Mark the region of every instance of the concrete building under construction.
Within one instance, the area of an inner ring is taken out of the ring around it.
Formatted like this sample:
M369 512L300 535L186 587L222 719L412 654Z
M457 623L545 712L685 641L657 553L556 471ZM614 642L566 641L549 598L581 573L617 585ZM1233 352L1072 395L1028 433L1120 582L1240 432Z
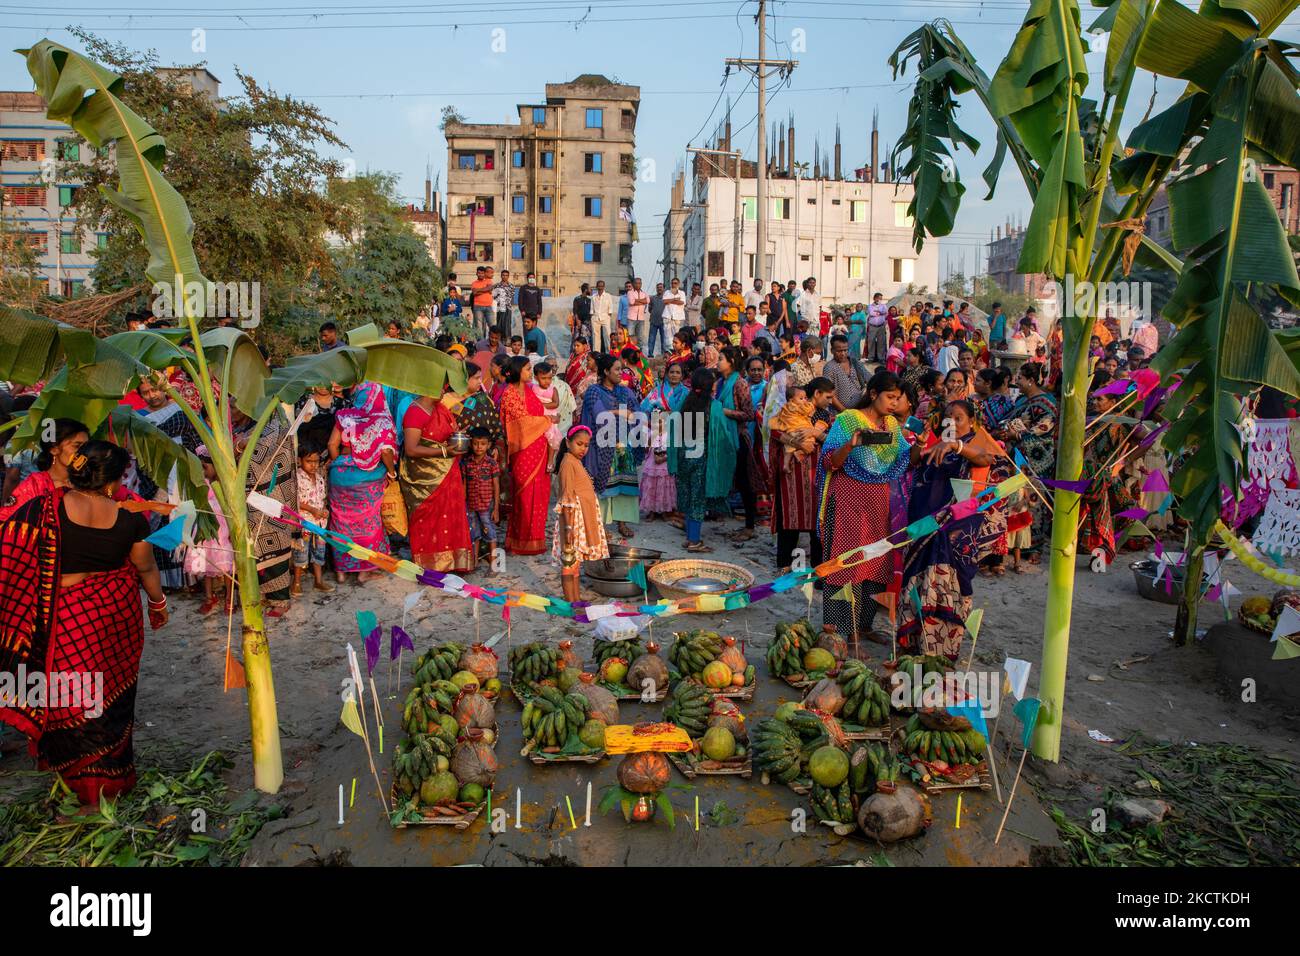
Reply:
M705 285L737 279L748 289L756 277L766 282L816 277L824 303L866 302L875 291L889 297L911 286L935 289L938 282L938 252L933 242L917 253L912 245L912 222L906 211L912 199L912 184L895 180L887 163L882 163L878 121L873 117L869 159L846 175L839 127L829 150L815 138L810 157L801 161L793 116L772 128L768 158L767 248L762 261L756 261L757 217L756 164L742 158L695 153L689 167L693 201L687 204L684 190L675 190L664 237L667 245L674 223L681 218L684 252L674 274L666 244L665 274ZM711 149L733 151L730 115L714 135Z

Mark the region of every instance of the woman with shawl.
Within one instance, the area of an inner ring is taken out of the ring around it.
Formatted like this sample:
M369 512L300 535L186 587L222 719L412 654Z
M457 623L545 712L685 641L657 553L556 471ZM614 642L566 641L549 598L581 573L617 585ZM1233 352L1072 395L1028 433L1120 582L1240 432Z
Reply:
M587 426L597 438L589 444L584 461L600 501L603 520L607 524L616 523L621 536L631 537L633 533L629 525L639 522L639 483L637 468L643 448L631 449L622 439L631 425L627 420L639 406L641 399L633 390L621 384L623 363L616 355L596 354L597 381L586 390L579 424ZM611 435L617 435L618 440L609 440Z
M809 562L814 566L822 562L821 542L816 530L815 480L819 446L827 431L827 424L817 420L816 393L812 385L795 389L771 421L769 456L773 498L772 527L777 539L777 567L784 570L791 568L794 551L801 534L806 532L810 539ZM829 403L829 392L823 392L821 400Z
M507 553L522 555L540 555L545 549L546 522L550 496L550 481L546 469L549 457L549 447L546 436L551 425L541 401L532 387L532 366L527 356L512 356L507 361L504 373L504 387L498 407L507 442L509 471L511 475L511 505L505 543Z
M828 431L821 452L817 473L818 527L824 554L838 559L883 539L905 525L906 497L902 484L911 462L910 446L893 414L902 396L898 377L886 371L877 371L868 382L857 408L838 414ZM893 551L852 566L833 571L824 577L823 623L835 626L841 634L856 641L863 637L873 639L871 626L879 604L873 596L893 589L897 560ZM848 600L841 597L847 585Z
M624 384L637 393L639 398L644 399L652 390L654 386L654 376L649 364L635 343L630 342L624 346L619 354L624 363Z
M681 417L673 419L669 437L668 467L676 482L676 505L683 518L683 525L687 538L685 550L694 553L709 553L713 549L702 542L702 528L709 502L709 484L711 473L717 481L717 474L711 462L719 441L723 441L729 429L722 414L720 404L712 396L716 374L709 369L699 368L692 374L689 393L681 404ZM720 428L716 426L715 419L724 419Z
M468 522L465 491L459 461L463 452L450 449L448 442L457 430L468 430L463 426L465 412L458 396L448 391L440 398L421 396L407 410L402 422L403 454L400 470L401 489L408 514L408 534L413 561L426 569L441 572L464 572L474 569L475 563ZM482 409L492 410L490 399L481 390L481 376L471 364L471 390L476 379L480 387L465 399L465 405L474 400ZM454 415L460 408L462 425ZM493 409L494 426L499 429Z
M460 401L459 409L455 411L455 427L451 430L467 433L480 426L489 432L490 448L496 449L500 460L505 461L504 433L497 409L484 387L484 371L474 362L465 362L467 382L466 392ZM447 439L435 439L443 442Z
M136 780L133 750L134 707L144 638L141 590L147 592L149 624L155 631L167 623L168 610L150 545L143 540L151 532L143 514L120 508L117 499L129 458L124 449L105 441L87 441L70 457L67 487L47 479L39 493L27 497L0 524L0 671L8 675L42 675L48 694L61 687L81 692L49 698L11 694L0 700L0 720L26 735L39 769L55 771L84 807L98 808L102 796L112 798L133 788Z
M942 527L934 533L918 538L908 549L898 604L898 646L914 654L943 656L956 661L964 632L964 623L971 610L972 582L980 560L989 554L992 539L1001 535L980 512L949 521L954 479L972 481L974 494L986 489L989 469L997 450L989 437L976 424L974 408L967 399L949 401L944 414L950 420L954 441L937 441L920 454L906 514L908 524L934 514Z
M1055 398L1043 388L1042 381L1045 376L1045 367L1040 363L1026 362L1017 371L1017 385L1021 393L1014 405L1005 426L1009 441L1019 449L1026 462L1025 471L1031 479L1055 476L1055 466L1058 411ZM1031 511L1033 516L1030 532L1032 543L1029 558L1030 564L1037 564L1040 560L1037 550L1050 538L1052 512L1035 495Z
M584 336L579 336L574 339L571 356L564 373L563 377L565 381L576 396L579 385L587 373L587 358L591 351L588 341Z
M360 546L385 554L390 552L382 521L381 508L386 482L395 478L397 442L394 425L386 404L382 387L376 383L366 382L358 386L353 397L352 407L339 411L329 440L330 464L330 529L348 537ZM346 574L356 573L360 583L379 573L372 564L336 549L335 566L341 584Z

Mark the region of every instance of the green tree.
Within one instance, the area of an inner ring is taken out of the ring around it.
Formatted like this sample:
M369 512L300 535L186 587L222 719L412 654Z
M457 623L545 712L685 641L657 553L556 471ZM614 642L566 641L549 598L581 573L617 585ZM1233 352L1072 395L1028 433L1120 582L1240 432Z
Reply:
M1300 165L1300 101L1291 47L1270 37L1297 5L1297 0L1205 0L1196 12L1173 0L1111 0L1089 30L1107 38L1100 100L1084 99L1089 79L1077 0L1031 0L1023 24L991 80L946 21L936 21L912 33L890 57L896 76L914 61L917 74L905 130L891 164L913 178L914 243L951 232L964 187L953 173L951 153L980 145L956 123L957 96L972 93L987 109L998 131L994 159L983 175L991 194L1006 156L1012 157L1034 202L1017 271L1097 284L1118 278L1134 259L1179 276L1163 315L1178 329L1155 363L1162 376L1182 371L1182 383L1166 406L1172 425L1162 439L1165 448L1185 455L1171 483L1192 534L1186 581L1200 582L1202 550L1216 529L1222 486L1235 490L1243 455L1239 425L1242 397L1264 384L1300 396L1300 375L1292 359L1295 335L1275 335L1245 297L1251 286L1269 286L1293 302L1300 298L1300 280L1277 215L1254 170L1260 162ZM1079 495L1058 489L1055 501L1040 690L1044 707L1032 742L1035 755L1059 760L1074 579ZM1096 304L1064 309L1062 395L1056 477L1071 480L1080 478L1089 374L1087 347ZM1138 70L1186 82L1183 94L1172 106L1134 126L1121 146L1126 111ZM1142 236L1143 217L1166 180L1171 209L1173 254ZM1200 589L1190 585L1175 628L1183 639L1193 631Z

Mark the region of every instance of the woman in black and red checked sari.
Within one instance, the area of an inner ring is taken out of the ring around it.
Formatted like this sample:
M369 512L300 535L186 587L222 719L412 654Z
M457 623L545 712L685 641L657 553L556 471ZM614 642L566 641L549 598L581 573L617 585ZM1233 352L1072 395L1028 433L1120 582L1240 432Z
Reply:
M149 623L155 630L168 622L167 604L150 544L144 540L151 531L143 514L121 508L113 498L130 459L123 449L106 441L89 441L81 447L69 465L70 488L55 488L21 503L0 526L0 672L11 675L19 694L0 697L0 719L27 734L39 767L55 771L84 805L97 805L101 794L110 798L130 789L136 781L132 746L135 696L143 639L142 586L148 596ZM44 680L46 695L22 694L39 671Z

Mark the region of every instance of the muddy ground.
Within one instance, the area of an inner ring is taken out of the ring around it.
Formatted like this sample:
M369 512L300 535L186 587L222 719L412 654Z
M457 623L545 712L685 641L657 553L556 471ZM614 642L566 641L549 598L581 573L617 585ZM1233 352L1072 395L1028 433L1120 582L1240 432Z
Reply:
M445 826L391 830L368 769L361 740L338 724L346 640L361 649L354 613L373 609L384 626L400 622L402 600L413 587L393 577L321 596L308 589L286 617L270 625L286 774L280 800L288 813L262 830L244 862L251 865L355 864L360 865L695 865L864 863L982 865L1045 864L1063 860L1055 827L1045 811L1056 804L1082 824L1107 787L1132 784L1132 771L1111 745L1088 737L1093 729L1120 742L1135 731L1174 742L1242 742L1277 753L1297 755L1297 700L1241 702L1220 688L1211 656L1203 647L1175 648L1169 640L1175 608L1139 598L1126 556L1105 575L1081 570L1077 579L1062 761L1054 765L1030 759L1001 844L991 843L1003 810L992 793L965 791L959 827L954 793L934 798L934 822L927 835L886 850L855 837L841 838L814 824L796 833L790 813L807 802L783 787L727 776L689 783L677 773L670 795L679 817L674 832L662 823L626 825L617 811L583 826L588 782L595 798L614 777L613 763L535 767L520 758L519 707L508 698L498 708L501 731L496 799L508 811L504 832L494 832L483 817L464 833ZM219 748L236 759L232 788L251 786L247 715L243 691L221 691L227 620L222 613L200 619L194 599L177 598L170 626L147 637L137 704L137 746L142 758L177 746L196 754ZM1037 682L1047 580L1038 571L977 580L976 605L986 610L975 657L977 666L997 669L1008 655L1032 661L1031 693ZM419 651L435 640L488 638L504 627L486 605L476 622L469 601L431 592L407 624ZM807 605L797 592L771 598L739 613L709 617L707 625L746 640L748 657L759 664L776 621L804 615ZM734 546L710 523L705 534L721 560L737 561L763 581L773 578L774 545L767 534ZM571 636L584 653L591 647L588 628L525 609L516 609L508 643ZM509 559L506 573L474 579L544 593L558 593L558 575L543 559ZM395 681L389 697L388 665L382 660L375 673L390 731L376 760L385 789L399 715ZM1004 799L1020 752L1009 700L999 730L998 762ZM639 525L634 543L681 555L682 533L661 522ZM743 706L750 717L766 715L796 692L761 676L755 700ZM1232 562L1226 574L1246 594L1271 593L1274 587ZM9 732L0 764L0 777L31 766ZM663 705L623 705L626 720L654 719ZM338 788L356 778L356 797L339 824ZM655 627L663 644L671 627L703 626L703 619L684 617ZM1203 605L1206 625L1223 619L1223 611ZM701 810L698 832L693 821L696 796ZM518 790L524 812L514 818Z

